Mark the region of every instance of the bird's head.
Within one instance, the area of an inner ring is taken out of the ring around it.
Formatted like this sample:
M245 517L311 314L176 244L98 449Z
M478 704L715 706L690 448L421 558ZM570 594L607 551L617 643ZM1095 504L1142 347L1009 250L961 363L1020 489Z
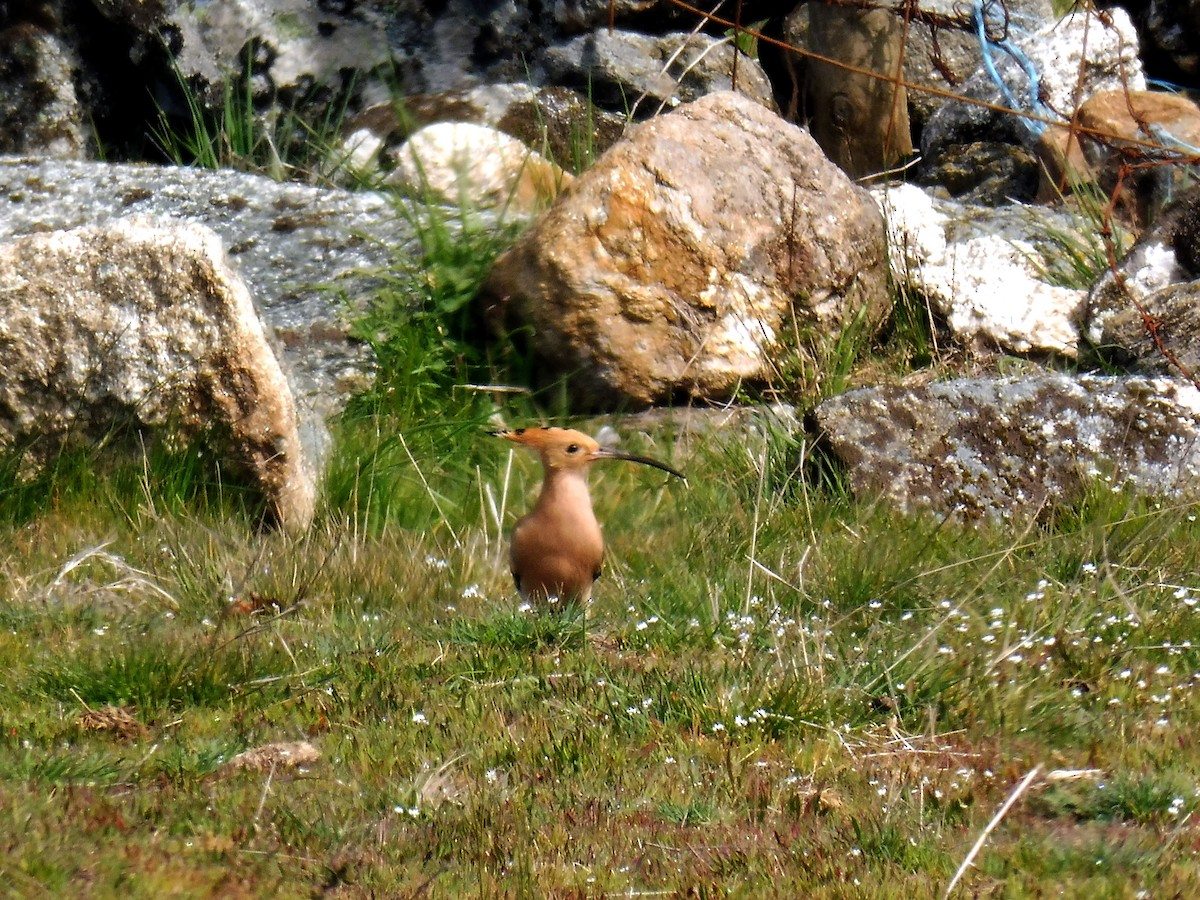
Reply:
M628 453L603 446L591 437L577 430L550 426L493 432L492 434L537 451L546 469L584 469L597 460L608 459L624 460L652 466L686 481L686 476L673 468L648 457Z

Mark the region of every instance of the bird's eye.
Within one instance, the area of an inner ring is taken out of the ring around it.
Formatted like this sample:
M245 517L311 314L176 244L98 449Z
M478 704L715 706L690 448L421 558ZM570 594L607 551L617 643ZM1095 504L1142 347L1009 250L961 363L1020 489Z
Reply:
M579 445L575 444L570 444L566 449L567 454L573 454L577 453L579 449Z

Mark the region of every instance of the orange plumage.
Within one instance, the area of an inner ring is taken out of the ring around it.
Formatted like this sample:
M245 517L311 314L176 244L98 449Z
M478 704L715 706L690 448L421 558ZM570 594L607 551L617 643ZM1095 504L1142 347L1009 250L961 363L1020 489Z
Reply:
M540 455L544 471L544 481L535 507L517 522L512 535L510 562L515 583L519 592L532 602L587 603L590 599L593 583L600 574L604 548L600 526L595 517L586 479L592 463L604 459L621 459L655 467L686 480L680 472L656 460L604 447L587 435L575 430L555 427L542 427L493 432L498 436L531 449Z

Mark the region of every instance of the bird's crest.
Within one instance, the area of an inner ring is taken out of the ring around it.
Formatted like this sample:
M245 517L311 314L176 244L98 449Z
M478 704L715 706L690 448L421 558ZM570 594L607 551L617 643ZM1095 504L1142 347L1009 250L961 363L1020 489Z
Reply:
M593 453L600 445L592 438L577 430L551 426L542 427L528 428L491 432L496 436L523 445L540 452L549 449L575 445L588 453Z

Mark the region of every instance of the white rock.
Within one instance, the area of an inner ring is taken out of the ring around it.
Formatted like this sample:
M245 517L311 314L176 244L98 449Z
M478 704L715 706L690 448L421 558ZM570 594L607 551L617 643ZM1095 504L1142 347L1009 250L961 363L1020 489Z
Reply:
M334 152L326 159L325 174L332 177L348 175L352 178L366 176L378 171L381 152L384 146L384 140L369 129L363 128L355 131L345 137Z
M395 169L387 182L417 195L455 206L485 207L506 210L521 214L532 214L544 209L572 179L571 175L518 140L496 129L467 122L442 122L425 127L414 133L398 152Z
M1112 27L1105 26L1093 15L1082 13L1069 15L1059 22L1046 25L1032 37L1025 48L1041 74L1041 83L1047 94L1047 102L1052 109L1069 111L1096 91L1126 88L1137 91L1146 90L1145 78L1138 55L1139 41L1137 31L1126 11L1118 6L1107 11ZM1018 39L1019 46L1026 43Z
M1029 240L999 234L973 233L962 224L973 215L967 208L935 200L915 185L903 185L872 191L888 222L893 277L898 283L915 285L945 319L954 333L972 341L982 341L1016 352L1047 351L1070 357L1077 356L1080 318L1087 292L1046 283L1035 264L1039 251Z

